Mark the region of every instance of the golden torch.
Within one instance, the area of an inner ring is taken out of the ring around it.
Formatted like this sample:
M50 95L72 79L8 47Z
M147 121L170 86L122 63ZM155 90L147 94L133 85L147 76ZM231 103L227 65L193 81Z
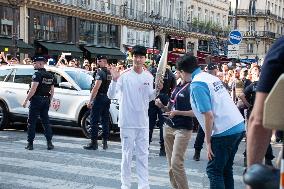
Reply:
M156 74L155 78L155 82L156 96L160 95L159 94L158 86L160 82L163 82L164 77L166 70L167 65L168 51L169 42L166 42L165 46L163 50L163 52L158 65Z

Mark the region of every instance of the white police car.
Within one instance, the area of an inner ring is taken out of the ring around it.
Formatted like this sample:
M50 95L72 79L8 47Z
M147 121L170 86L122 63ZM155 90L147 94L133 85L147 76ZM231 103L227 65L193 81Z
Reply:
M55 91L49 112L50 121L52 125L63 125L68 126L81 127L86 137L90 138L90 112L86 105L89 99L90 93L90 87L93 79L94 78L83 69L67 67L61 68L50 66L46 66L47 71L51 72L56 77ZM35 71L32 65L15 65L11 66L0 66L0 130L8 126L10 122L26 122L28 113L28 108L23 108L21 105L25 98L30 85L32 76ZM110 131L116 132L120 130L117 125L118 121L118 104L116 100L112 100L110 107ZM100 128L99 135L102 135L101 130Z

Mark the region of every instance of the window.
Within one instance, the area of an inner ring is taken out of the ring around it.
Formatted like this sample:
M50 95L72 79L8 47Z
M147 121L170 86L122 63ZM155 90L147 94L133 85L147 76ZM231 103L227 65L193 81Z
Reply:
M182 1L180 1L180 7L179 14L180 12L179 18L182 22L184 19L184 5Z
M214 11L211 11L210 20L212 22L214 22L215 18L214 20L215 14L214 16Z
M201 18L201 9L202 8L198 7L198 15L197 16L199 21Z
M59 88L59 83L64 82L68 82L64 77L57 73L52 72L52 73L54 76L56 82L55 83L54 87Z
M92 83L93 77L90 75L86 73L88 72L81 71L77 70L79 71L66 71L66 72L74 81L82 90L90 90L91 85Z
M16 72L14 80L15 83L19 83L30 84L32 81L32 75L34 74L35 70L33 69L16 69Z
M219 25L220 23L220 13L218 13L216 19L216 21Z
M205 9L204 21L207 22L207 21L208 15L209 17L208 11L209 10Z
M255 4L256 2L256 0L250 0L249 7L249 13L252 15L254 15L256 10Z
M40 12L35 11L34 13L33 22L33 30L34 38L36 39L58 41L68 41L67 24L67 17L60 16L51 14L48 14Z
M249 21L248 24L248 31L255 31L255 21Z
M254 44L252 43L248 43L247 46L247 53L251 53L251 55L254 51Z
M97 44L97 23L92 22L90 21L80 20L80 26L79 31L80 35L79 40L80 43L89 44L93 44L91 45Z
M12 37L13 27L14 22L13 19L13 12L12 8L8 7L1 7L0 5L0 35L7 36L8 36ZM16 20L19 20L19 10L16 10L15 15L16 13ZM19 25L19 22L16 24ZM19 34L19 31L16 32ZM19 28L18 26L17 28ZM18 36L19 38L19 35Z
M223 25L225 28L228 24L227 20L227 16L225 15L223 15Z
M4 70L0 70L0 81L4 81L8 74L9 75L11 71L11 69L2 69Z

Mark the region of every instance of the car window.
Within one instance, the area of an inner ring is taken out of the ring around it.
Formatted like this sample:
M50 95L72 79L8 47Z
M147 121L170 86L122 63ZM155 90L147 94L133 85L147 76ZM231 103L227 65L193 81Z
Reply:
M21 83L30 84L32 81L32 76L35 72L35 70L33 69L20 68L16 69L16 71L14 81L16 83Z
M75 82L82 90L90 90L93 78L93 77L86 72L83 71L78 69L79 70L73 71L66 71L66 72Z
M63 82L67 82L67 80L61 75L57 73L51 72L54 76L56 82L55 83L54 87L60 88L59 87L59 83Z
M8 75L9 75L12 69L2 69L4 70L0 70L0 81L4 81L7 76Z

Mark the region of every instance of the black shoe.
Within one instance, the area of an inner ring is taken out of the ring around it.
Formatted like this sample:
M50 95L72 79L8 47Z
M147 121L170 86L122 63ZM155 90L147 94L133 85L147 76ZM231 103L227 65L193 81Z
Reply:
M32 142L28 142L27 146L24 148L28 150L33 150L33 143Z
M54 146L51 141L47 141L47 150L50 150L54 149Z
M272 166L273 168L272 160L268 159L265 159L265 165L270 166Z
M159 156L166 156L165 148L163 147L160 148Z
M97 140L92 140L90 143L85 146L83 146L84 149L89 150L97 150L98 149L98 145Z
M107 140L103 140L102 143L103 148L104 150L108 149Z
M193 160L198 161L200 161L200 151L199 150L195 150L195 153L193 157Z

